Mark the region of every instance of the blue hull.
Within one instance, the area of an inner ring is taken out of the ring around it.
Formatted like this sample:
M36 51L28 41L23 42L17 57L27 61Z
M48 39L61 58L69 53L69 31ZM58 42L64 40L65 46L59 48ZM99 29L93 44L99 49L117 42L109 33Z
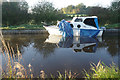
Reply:
M80 29L80 36L83 37L97 37L97 36L100 31L100 30L88 29Z

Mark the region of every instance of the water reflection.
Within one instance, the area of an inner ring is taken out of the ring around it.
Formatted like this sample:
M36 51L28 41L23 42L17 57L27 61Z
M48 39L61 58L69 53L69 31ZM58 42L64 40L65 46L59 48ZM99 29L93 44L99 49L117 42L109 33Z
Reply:
M74 38L68 37L62 37L58 36L60 37L56 36L57 37L53 36L49 36L48 40L47 38L45 42L48 43L56 43L59 48L72 48L74 52L81 52L94 53L95 52L98 45L98 41L99 42L97 38L83 37L72 37ZM103 37L98 38L100 39Z
M36 50L40 52L41 55L42 53L43 57L45 57L49 56L52 51L53 53L55 46L56 48L56 45L49 43L44 43L46 39L48 36L49 35L5 35L3 36L5 41L5 42L9 43L12 48L14 49L14 53L17 53L17 44L22 55L25 51L24 50L25 46L26 48L30 46L31 46L36 49ZM31 52L34 53L36 52Z
M106 49L107 49L107 50L111 56L116 56L118 53L119 47L118 42L118 38L116 36L108 37L104 36L103 38L101 37L96 38L82 37L77 37L69 38L71 37L63 38L61 37L63 36L56 36L40 35L2 35L4 36L4 40L9 43L12 48L13 46L13 48L16 54L17 51L16 46L18 43L19 49L23 55L24 51L24 49L23 48L33 45L33 49L34 48L38 51L40 51L38 52L44 56L42 57L47 57L54 53L55 48L72 48L73 50L73 52L78 52L95 53L97 49L98 48L102 48L102 47Z
M119 43L118 36L114 36L110 35L112 36L105 36L104 35L103 40L100 44L99 42L98 48L99 48L103 47L107 49L107 50L111 56L118 56L119 51L120 53L119 48L120 48Z

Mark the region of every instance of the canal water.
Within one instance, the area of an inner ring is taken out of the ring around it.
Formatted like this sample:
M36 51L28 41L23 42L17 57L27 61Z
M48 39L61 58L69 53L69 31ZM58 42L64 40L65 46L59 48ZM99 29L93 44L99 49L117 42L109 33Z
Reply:
M100 61L105 63L106 65L110 66L110 63L111 65L113 61L117 66L119 66L118 62L119 56L118 52L119 54L120 43L118 43L118 36L114 35L112 36L111 34L110 36L104 35L102 37L94 38L89 38L85 37L83 38L79 37L69 38L63 38L60 36L52 36L40 34L34 35L22 35L16 34L18 35L3 35L4 40L7 42L9 42L10 46L14 48L15 53L17 52L17 48L16 45L18 45L19 50L22 55L22 59L21 62L27 70L29 70L28 65L31 64L32 66L32 72L34 76L34 77L38 77L40 75L40 71L42 70L50 77L51 74L55 76L55 75L59 75L57 71L61 72L61 74L64 74L65 70L67 71L71 71L73 73L78 73L80 74L76 77L80 78L84 76L84 69L89 72L90 70L90 63L92 63L92 62L96 64ZM4 56L1 53L0 56L3 56L2 59L3 69L5 64L5 60Z

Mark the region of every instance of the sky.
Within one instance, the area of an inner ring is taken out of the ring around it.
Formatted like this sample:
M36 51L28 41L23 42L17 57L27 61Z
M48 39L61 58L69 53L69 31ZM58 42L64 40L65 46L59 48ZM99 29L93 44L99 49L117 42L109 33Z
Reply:
M44 0L47 1L52 2L54 6L55 7L59 9L65 7L67 7L69 5L76 5L80 3L82 3L86 5L87 6L96 6L97 5L105 7L111 6L110 5L113 0ZM25 0L28 2L29 6L33 6L39 1L43 1L41 0Z

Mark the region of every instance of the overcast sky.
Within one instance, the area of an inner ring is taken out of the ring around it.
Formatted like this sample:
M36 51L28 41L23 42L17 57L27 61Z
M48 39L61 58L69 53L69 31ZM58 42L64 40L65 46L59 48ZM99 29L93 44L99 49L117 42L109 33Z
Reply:
M76 5L80 3L82 3L86 5L87 6L94 6L99 5L105 7L110 6L110 5L113 0L44 0L47 1L52 2L55 7L61 9L59 8L67 7L69 5ZM25 0L28 2L29 6L33 6L35 4L39 1L43 1L41 0Z

